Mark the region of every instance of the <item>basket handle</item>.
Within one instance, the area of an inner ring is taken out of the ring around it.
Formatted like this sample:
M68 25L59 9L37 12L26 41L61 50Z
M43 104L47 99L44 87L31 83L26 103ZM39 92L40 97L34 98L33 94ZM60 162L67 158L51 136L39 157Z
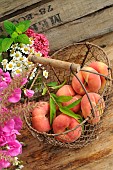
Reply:
M37 57L33 55L29 55L31 56L28 56L28 60L34 63L34 64L41 63L39 64L50 65L54 67L57 67L63 69L69 70L72 64L72 63L60 60L53 59L51 58ZM73 63L73 71L74 71L78 72L80 69L80 64L77 64Z

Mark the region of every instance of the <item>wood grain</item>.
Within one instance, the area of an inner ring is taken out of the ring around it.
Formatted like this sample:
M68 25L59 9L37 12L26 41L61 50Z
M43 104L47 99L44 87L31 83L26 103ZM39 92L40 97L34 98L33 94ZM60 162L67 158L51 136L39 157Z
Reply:
M113 168L113 161L112 163L113 155L113 112L112 110L113 104L112 104L108 111L107 111L102 123L102 125L100 133L97 139L91 143L89 145L78 150L55 147L50 145L44 145L46 144L40 142L33 138L33 137L28 131L24 125L24 129L25 128L22 132L21 141L26 142L27 146L23 148L23 153L20 157L24 162L24 169L27 170L49 170L47 169L56 170L112 170ZM107 53L113 67L113 52L112 47L113 49L113 42L111 38L110 40L111 34L109 36L109 34L94 40L90 41L94 43L101 46L101 45L106 44L105 51ZM112 96L111 103L113 102L113 98Z
M11 4L12 1L7 1L4 0L0 1L1 5L0 8L4 11L2 12L1 11L1 16L8 16L10 20L16 23L23 20L30 19L31 21L31 28L32 28L38 32L41 32L45 34L49 40L50 44L50 49L53 51L65 46L71 43L81 41L111 32L113 31L113 23L112 25L113 17L113 0L99 0L101 1L96 0L94 4L94 0L61 0L48 0L46 1L42 0L40 3L39 0L32 1L34 5L37 1L37 3L36 7L35 4L31 9L27 8L27 6L31 6L31 2L29 0L21 1L20 0L17 4L17 0L13 3ZM14 12L16 9L20 9L25 7L25 5L27 9L24 9L18 14ZM0 26L4 25L3 24L3 21L1 21ZM9 16L8 10L12 12ZM0 27L0 32L2 32L2 27ZM4 15L3 12L4 12L6 13ZM10 3L11 5L7 4ZM10 9L7 10L9 7Z
M0 0L0 18L4 16L12 13L18 10L29 6L36 3L42 1L40 0L36 0L30 1L32 0L23 0L25 1L21 0L17 1L19 0Z

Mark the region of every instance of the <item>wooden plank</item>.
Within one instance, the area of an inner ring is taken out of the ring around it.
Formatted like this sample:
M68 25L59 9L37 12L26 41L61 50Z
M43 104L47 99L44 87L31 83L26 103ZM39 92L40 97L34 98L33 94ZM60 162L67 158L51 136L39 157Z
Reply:
M50 46L51 50L55 50L67 45L70 43L81 41L95 36L104 34L113 31L113 27L112 23L113 17L113 0L99 0L101 1L96 0L94 4L94 0L75 0L77 1L71 0L56 0L53 1L42 1L40 5L33 9L29 11L24 12L16 16L11 18L10 20L16 23L16 22L27 19L30 19L32 24L31 28L35 29L38 32L43 32L48 38L50 42ZM0 26L0 32L2 32L2 28ZM2 21L1 24L2 26Z
M22 8L24 8L36 3L42 1L40 0L32 0L34 1L28 0L23 0L25 1L21 0L17 1L19 0L0 0L0 18L4 16L14 12Z
M101 131L97 139L84 148L78 150L55 147L50 145L44 145L44 143L42 143L33 138L31 134L25 129L22 132L21 141L25 142L28 145L24 148L23 149L23 154L19 156L24 162L24 169L27 170L49 170L47 169L56 170L112 170L113 168L113 160L112 162L113 156L113 116L112 105L106 113L106 115L103 120L102 125ZM108 55L108 57L110 60L113 67L113 49L112 51L113 43L112 38L109 37L113 37L113 33L90 41L94 43L101 46L106 43L105 51ZM113 98L113 97L112 97L111 102L112 104ZM107 44L108 41L108 46Z

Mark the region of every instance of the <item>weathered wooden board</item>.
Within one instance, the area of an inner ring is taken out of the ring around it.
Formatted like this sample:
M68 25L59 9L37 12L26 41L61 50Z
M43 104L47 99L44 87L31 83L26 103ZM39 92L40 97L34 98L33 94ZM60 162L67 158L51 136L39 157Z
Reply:
M49 170L47 169L56 170L113 170L113 118L113 112L112 110L113 104L112 104L105 116L102 123L102 127L99 135L97 139L87 146L79 150L71 149L67 149L56 147L54 147L50 145L45 145L42 143L33 138L31 134L25 129L23 130L21 138L21 141L23 141L28 145L24 148L23 149L23 153L20 157L24 162L24 169L27 170ZM113 67L113 33L90 41L94 43L101 46L106 45L105 49L104 47L106 53L107 53ZM111 103L113 102L113 98L112 96Z
M42 0L31 0L33 1L29 0L23 0L25 1L21 0L0 0L0 18L5 16L6 15L10 14L16 11L29 6L41 1Z
M77 42L100 35L113 31L113 23L112 25L113 17L113 0L79 0L46 0L48 1L41 0L39 3L39 0L35 0L32 2L33 6L31 5L31 1L27 0L23 1L24 2L15 0L11 5L12 0L8 1L9 0L4 0L0 1L0 7L1 11L0 22L1 20L0 26L2 26L3 22L3 20L7 18L16 23L17 22L22 20L29 19L31 20L32 28L36 30L38 32L42 32L48 37L50 44L50 48L51 50L55 50L67 45L70 43ZM21 10L18 13L13 11L17 10L17 9ZM0 32L2 32L2 27L0 27ZM30 5L32 6L30 9ZM9 14L10 12L10 15L6 15Z

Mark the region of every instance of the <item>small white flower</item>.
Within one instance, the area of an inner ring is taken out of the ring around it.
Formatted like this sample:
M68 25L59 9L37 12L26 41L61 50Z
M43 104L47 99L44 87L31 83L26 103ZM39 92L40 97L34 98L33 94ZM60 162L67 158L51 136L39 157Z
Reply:
M48 73L45 69L43 72L43 76L47 79L48 77Z
M13 49L11 50L10 51L10 57L14 57L15 55L15 50Z
M22 53L20 51L16 51L14 57L15 60L19 60L20 57L22 57Z
M6 70L6 65L3 65L3 70L6 71L7 69Z
M22 169L24 166L23 165L19 165L19 169Z
M22 71L22 69L18 68L19 69L15 69L12 71L12 75L14 78L14 75L17 75L21 73Z
M30 48L29 52L30 54L34 54L35 50L33 46L32 48Z
M8 62L8 60L7 59L3 59L1 63L2 65L6 65Z
M15 50L18 49L18 43L14 43L16 44L12 44L11 47L11 48Z
M22 56L17 60L21 62L26 62L27 60L28 59L24 56Z
M31 36L29 39L29 44L30 42L29 46L33 46L34 42L33 38Z
M18 157L14 157L13 165L16 166L19 164Z
M10 62L6 64L6 69L8 70L12 70L14 68L15 64L15 62L14 64L11 60Z
M40 52L36 52L35 55L37 57L41 57L42 55L42 53Z
M29 48L26 44L22 49L21 47L21 51L25 54L29 54L30 48L30 46Z
M15 65L15 67L19 68L22 67L22 62L18 61L20 62L16 62Z

